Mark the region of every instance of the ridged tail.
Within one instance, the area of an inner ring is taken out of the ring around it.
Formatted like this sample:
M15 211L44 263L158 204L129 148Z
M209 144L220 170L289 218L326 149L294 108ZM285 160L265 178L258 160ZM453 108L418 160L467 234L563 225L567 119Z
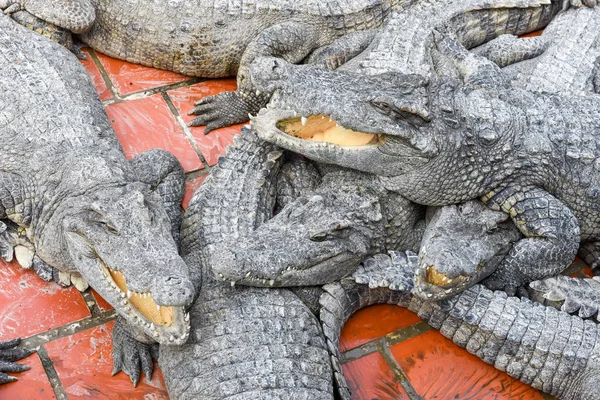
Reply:
M410 294L410 287L397 291L382 287L373 289L348 279L341 282L327 285L321 299L321 319L328 346L331 352L335 376L341 399L350 399L350 394L339 363L339 337L344 323L356 311L369 305L387 303L407 307L455 343L500 370L540 390L563 399L600 399L596 386L600 375L600 342L597 324L526 299L509 297L503 292L493 292L482 286L477 285L450 299L439 302L428 302Z

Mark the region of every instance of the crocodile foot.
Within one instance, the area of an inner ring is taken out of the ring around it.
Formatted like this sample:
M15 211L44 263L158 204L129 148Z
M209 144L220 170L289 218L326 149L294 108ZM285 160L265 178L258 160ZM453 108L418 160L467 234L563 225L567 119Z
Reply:
M257 109L242 97L238 91L233 92L224 92L211 96L206 97L195 103L195 108L187 114L192 115L199 115L187 125L190 126L199 126L206 125L204 135L216 129L241 123L248 121L249 114L257 112L260 108Z
M24 10L24 6L21 0L0 0L0 10L3 10L4 14L9 15L18 11Z
M129 376L135 388L139 380L141 372L145 373L147 383L151 380L154 365L152 360L157 359L158 351L157 352L158 344L154 343L149 344L140 342L129 333L127 325L118 320L112 331L113 349L112 353L114 362L112 374L113 376L119 372L122 371Z
M14 348L20 344L21 339L17 338L9 341L0 342L0 384L3 384L19 380L15 377L5 374L9 372L11 373L22 372L30 369L29 366L13 362L28 356L34 352L30 350Z

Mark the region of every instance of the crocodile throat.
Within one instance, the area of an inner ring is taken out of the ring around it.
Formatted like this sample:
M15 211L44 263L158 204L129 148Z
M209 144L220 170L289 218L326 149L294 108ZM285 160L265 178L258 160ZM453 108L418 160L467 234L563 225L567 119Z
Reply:
M288 135L304 140L320 142L326 142L342 146L361 146L377 144L379 140L379 135L354 131L341 126L334 120L327 116L321 114L305 117L288 119L278 122L277 128Z

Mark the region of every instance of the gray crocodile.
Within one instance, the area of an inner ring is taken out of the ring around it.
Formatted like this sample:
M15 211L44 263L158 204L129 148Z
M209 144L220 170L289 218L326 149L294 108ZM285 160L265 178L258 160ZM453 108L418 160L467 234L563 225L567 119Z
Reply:
M108 0L63 0L59 2L47 0L0 0L0 8L8 12L25 9L38 17L82 35L81 39L91 47L110 56L136 63L194 76L209 78L237 76L238 91L227 92L201 99L192 113L200 115L189 124L193 126L206 125L205 134L217 128L247 121L249 113L255 114L268 100L268 94L257 92L248 77L247 70L252 60L261 55L273 55L291 62L300 62L314 50L327 45L330 53L332 43L341 40L334 53L344 58L351 57L364 49L374 35L372 30L380 26L390 11L401 0L365 0L314 2L292 2L277 0L263 2L245 1L234 3L223 1L170 2L160 0L123 2Z
M260 65L253 80L258 85L281 86L273 108L252 121L261 138L321 162L328 162L377 174L388 189L396 191L413 201L429 205L457 203L479 197L491 208L509 213L526 237L517 244L506 258L503 267L507 276L497 280L499 286L512 292L523 283L558 273L572 260L580 242L596 242L598 234L595 189L598 185L593 161L596 156L592 145L598 132L597 115L600 97L532 92L508 85L505 75L492 63L470 53L447 34L438 33L438 53L464 74L464 81L444 76L433 76L429 79L413 75L369 76L362 79L337 71L323 71L304 66L292 69L280 60L256 60L271 66ZM338 142L309 141L315 134L307 129L299 133L288 128L302 119L293 117L296 111L310 122L310 115L330 115L347 130L342 132L353 138L355 147L341 146ZM324 85L335 87L333 94L319 98L320 94ZM344 109L331 104L345 104ZM539 271L539 264L549 267ZM291 105L295 111L285 110Z
M304 286L321 285L335 281L352 273L361 260L370 255L395 249L407 249L418 252L424 225L424 208L384 189L373 175L345 169L320 166L323 173L320 183L311 189L306 184L302 187L304 195L297 193L286 193L287 204L276 214L256 228L251 234L236 237L230 241L225 241L214 249L212 269L222 279L244 285L257 286ZM301 173L308 169L303 162L298 160L283 165L286 179L294 181L302 178ZM288 187L278 180L277 193Z
M245 129L235 140L235 146L229 150L195 194L185 214L182 226L182 254L190 268L191 276L201 288L189 312L192 326L189 340L182 346L160 346L159 361L171 399L277 399L333 398L332 373L324 339L317 318L291 290L233 286L216 278L211 270L215 248L222 241L249 235L263 222L271 217L275 203L275 183L278 170L283 161L282 151L272 145L264 144Z
M358 309L371 305L385 303L407 307L456 344L502 371L523 382L563 400L587 400L600 399L597 384L600 373L600 331L596 323L523 298L510 297L503 291L493 292L481 285L476 285L455 296L439 302L427 301L411 294L417 260L415 255L393 252L389 256L383 255L365 261L363 269L357 273L361 275L381 269L389 275L388 280L395 282L395 291L386 286L367 285L359 276L326 285L321 300L321 319L333 361L340 397L349 400L350 395L339 366L339 338L344 322Z
M40 276L49 279L57 275L60 281L84 289L89 284L129 322L161 343L181 343L187 339L189 328L183 308L192 301L193 289L186 267L171 232L176 232L181 216L179 201L183 188L183 171L177 160L167 152L158 149L141 154L130 161L126 159L102 105L85 70L75 57L59 45L19 25L0 13L0 154L0 239L3 256L9 259L14 256L26 267L33 267Z

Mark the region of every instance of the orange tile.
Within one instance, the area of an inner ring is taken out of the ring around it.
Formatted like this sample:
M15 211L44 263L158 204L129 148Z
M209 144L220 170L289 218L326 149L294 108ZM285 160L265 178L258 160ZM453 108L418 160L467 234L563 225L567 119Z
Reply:
M186 137L182 129L178 124L164 100L160 94L144 98L109 105L106 110L127 157L131 158L140 153L153 148L161 148L169 151L177 157L187 172L204 168L202 163Z
M392 371L388 366L380 353L374 353L342 365L342 368L353 400L372 399L407 399L409 398L399 382L397 382Z
M182 205L184 209L186 209L193 195L196 190L203 182L207 175L202 175L202 176L186 181L185 192L182 201Z
M99 307L101 311L105 311L112 310L113 308L110 304L99 295L95 290L91 289L91 292Z
M143 66L112 58L102 54L97 53L101 63L118 92L121 96L179 82L190 79L189 77L171 72Z
M539 392L489 365L465 350L455 345L437 331L429 331L418 336L407 340L390 347L392 353L418 394L428 399L439 398L480 399L525 399L530 400L537 399L542 400L543 396Z
M57 373L70 400L81 399L111 399L134 400L138 399L169 400L162 374L155 368L152 381L147 384L143 376L135 389L129 378L122 372L111 378L113 364L111 334L114 321L46 344L47 351L54 364Z
M54 392L42 365L42 364L36 352L28 357L17 362L30 366L30 370L19 373L10 373L8 374L19 379L18 381L0 386L0 399L23 400L37 400L56 399Z
M46 282L41 279L31 270L25 270L16 263L7 263L0 259L0 341L20 337L26 337L91 316L83 298L75 287L64 288L53 282Z
M188 112L194 108L194 102L203 98L209 96L225 91L232 91L236 89L236 83L235 79L210 80L193 85L173 90L167 92L184 121L187 123L194 119L194 115L187 115ZM238 124L213 131L204 136L204 127L191 127L190 130L195 139L204 157L210 166L215 165L220 155L224 154L225 148L233 142L233 136L239 133L243 124Z
M112 92L108 88L97 67L93 61L87 49L81 49L87 55L88 59L86 60L80 60L90 76L95 87L99 95L100 99L104 101L113 98Z
M542 34L543 30L544 29L536 31L526 34L519 36L523 38L529 37L533 37L540 36Z
M416 314L409 311L405 308L393 305L382 304L365 308L355 313L345 324L341 334L340 349L344 351L351 349L400 329L407 327L421 321Z

